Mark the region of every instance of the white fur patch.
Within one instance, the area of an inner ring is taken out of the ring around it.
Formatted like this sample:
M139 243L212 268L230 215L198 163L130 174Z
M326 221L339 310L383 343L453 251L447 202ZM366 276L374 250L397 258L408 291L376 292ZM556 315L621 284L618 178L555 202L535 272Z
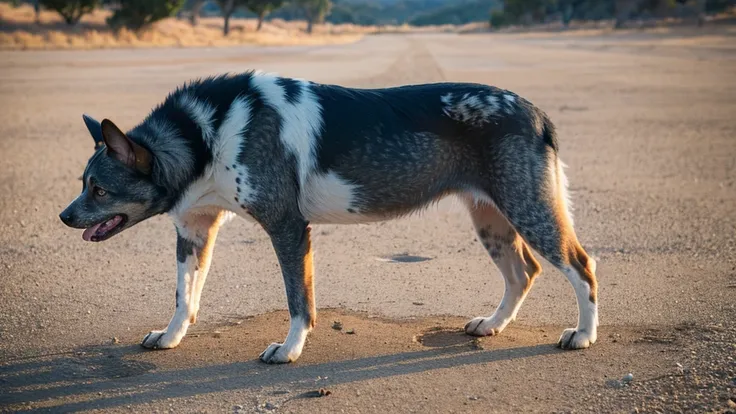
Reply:
M237 161L244 141L243 132L250 121L251 114L250 105L246 97L238 97L232 103L212 142L212 149L214 161L205 171L199 179L188 186L177 204L170 213L174 218L188 214L214 214L220 210L227 210L243 214L241 205L247 205L254 195L254 190L249 184L247 167Z
M473 189L464 192L459 195L460 197L465 199L468 207L476 207L485 205L494 207L498 211L497 207L491 198L483 192L477 189Z
M474 125L481 126L490 122L491 118L497 114L499 108L498 99L492 95L478 94L477 95L466 93L458 100L453 100L453 95L449 93L440 97L440 99L443 104L443 112L452 119Z
M355 186L345 181L334 172L330 171L326 174L315 174L309 177L301 192L299 205L302 213L307 220L314 223L348 224L353 223L366 222L367 218L358 214L357 210L352 213L347 210L356 208L353 206Z
M176 289L177 305L175 312L166 329L161 331L152 331L142 340L142 345L147 348L167 349L176 347L186 334L190 323L190 318L193 310L192 307L191 293L193 286L198 259L194 252L190 252L184 263L177 262L177 285Z
M514 113L516 108L516 98L514 95L510 94L504 94L503 97L505 103L504 107L504 111L508 114L510 115Z
M179 97L178 103L187 113L200 128L202 130L203 138L208 147L212 148L215 137L212 123L215 112L215 108L205 102L199 100L188 92Z
M283 346L286 350L286 354L289 355L291 360L295 360L300 356L309 331L308 324L300 317L296 317L291 320L289 332Z
M218 201L220 197L216 192L213 170L211 166L206 169L201 178L192 183L185 189L183 194L175 206L169 211L169 215L173 217L175 221L179 218L193 213L197 210L206 208L215 209L221 209L222 203Z
M452 105L452 100L453 96L452 93L447 93L446 95L442 95L440 98L441 102L444 104L443 108L443 112L449 116L450 114L449 109Z
M575 291L579 310L578 324L576 329L580 331L585 331L588 335L591 343L595 342L596 338L598 322L598 313L597 304L590 301L590 295L591 291L588 283L584 281L576 269L571 266L565 266L562 270L568 280L572 285Z
M500 107L499 98L494 95L489 95L485 98L490 108L493 112L495 112L499 111Z
M217 168L215 180L218 190L228 199L228 203L233 206L233 211L241 212L241 205L246 205L255 197L255 191L249 184L250 180L247 167L238 161L238 157L245 143L243 133L250 121L251 115L250 101L243 97L238 97L232 103L217 133L218 138L215 153Z
M558 158L555 164L555 169L553 172L557 180L558 192L558 196L563 204L563 208L566 213L571 225L574 224L572 203L569 191L569 183L564 170L567 166Z
M286 100L284 88L277 84L278 76L264 74L252 77L252 85L261 92L265 101L278 111L282 118L281 140L289 151L297 158L299 182L302 188L306 182L308 177L314 170L316 163L316 154L317 140L322 128L322 109L315 95L306 81L296 80L300 85L301 89L298 101L293 104Z
M299 317L295 317L291 319L290 329L286 339L283 344L275 343L271 344L260 355L261 360L268 363L285 363L297 360L302 353L303 347L310 329L303 318Z

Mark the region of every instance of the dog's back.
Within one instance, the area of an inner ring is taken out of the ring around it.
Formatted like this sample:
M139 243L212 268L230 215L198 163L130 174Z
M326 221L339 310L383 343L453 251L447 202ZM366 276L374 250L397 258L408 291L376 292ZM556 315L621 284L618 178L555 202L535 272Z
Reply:
M361 216L383 219L408 213L450 193L475 192L488 186L486 182L496 171L506 168L504 163L517 161L498 158L497 154L519 151L529 157L529 162L546 165L548 153L557 147L553 129L545 114L527 101L508 91L480 84L439 83L380 89L353 89L327 85L314 85L313 90L322 109L323 131L317 139L316 174L324 174L332 185L341 180L353 195L353 204L344 208L350 212L342 218L350 222L350 214Z

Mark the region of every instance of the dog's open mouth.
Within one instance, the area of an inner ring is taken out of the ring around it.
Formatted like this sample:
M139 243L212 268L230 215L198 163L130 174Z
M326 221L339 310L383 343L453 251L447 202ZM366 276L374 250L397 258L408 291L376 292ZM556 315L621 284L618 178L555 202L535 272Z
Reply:
M114 217L105 221L88 228L83 232L82 238L86 241L99 242L107 239L117 233L124 226L127 221L127 217L124 215L115 215Z

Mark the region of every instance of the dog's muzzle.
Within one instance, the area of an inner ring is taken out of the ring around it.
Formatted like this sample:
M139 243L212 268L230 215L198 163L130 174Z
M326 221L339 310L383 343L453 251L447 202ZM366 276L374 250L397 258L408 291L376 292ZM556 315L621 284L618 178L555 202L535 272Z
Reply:
M74 225L75 219L75 215L71 212L69 208L66 208L59 216L60 220L66 225L70 227L75 227Z

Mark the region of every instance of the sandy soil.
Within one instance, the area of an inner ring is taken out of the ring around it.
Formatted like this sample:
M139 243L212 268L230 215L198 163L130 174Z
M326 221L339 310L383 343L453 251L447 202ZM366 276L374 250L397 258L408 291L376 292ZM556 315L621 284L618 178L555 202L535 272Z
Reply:
M510 35L386 35L370 37L350 46L40 52L0 52L0 368L0 411L271 412L734 412L736 404L736 209L736 42L679 37L671 33L612 37L529 37ZM58 213L82 188L78 179L93 147L80 117L83 111L131 128L174 86L194 76L256 68L327 82L365 87L446 80L482 82L514 90L545 109L557 124L572 190L578 234L589 252L597 258L601 300L599 341L591 349L567 353L553 347L562 329L575 325L576 309L572 288L547 262L516 321L499 336L474 341L459 331L469 317L491 314L504 289L497 271L474 236L466 213L451 199L421 216L366 226L316 226L318 325L298 362L287 366L267 366L256 358L269 343L282 340L288 329L284 292L276 258L264 231L239 219L221 231L197 324L176 350L146 352L136 344L149 330L164 328L174 308L175 234L168 217L156 217L102 244L87 244L58 220ZM379 259L404 254L429 259L393 262ZM331 328L335 320L342 321L342 332Z

